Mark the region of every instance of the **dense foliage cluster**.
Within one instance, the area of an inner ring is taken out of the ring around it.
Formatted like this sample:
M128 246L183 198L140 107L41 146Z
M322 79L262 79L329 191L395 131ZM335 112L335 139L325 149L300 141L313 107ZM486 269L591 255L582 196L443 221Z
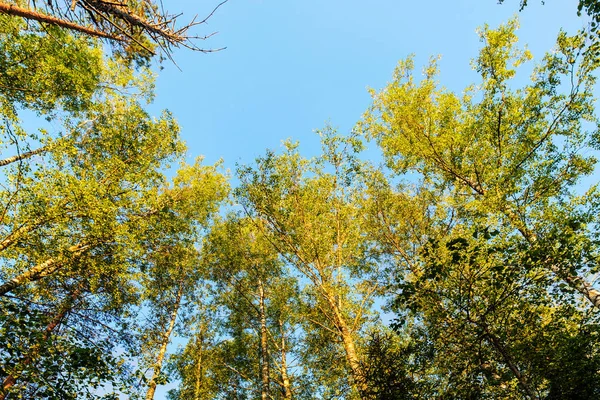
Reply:
M236 171L238 186L231 192L219 165L185 164L186 149L174 117L167 111L152 117L147 110L153 95L153 76L142 64L135 69L127 58L107 59L97 38L59 26L29 24L17 16L0 14L0 169L0 399L154 398L157 387L171 381L170 399L585 399L600 397L600 293L594 281L600 270L600 194L589 178L596 173L600 133L593 97L599 60L597 35L560 33L554 49L537 62L528 81L517 72L534 57L517 44L515 19L496 29L480 29L482 48L472 64L482 79L459 94L440 86L435 58L417 75L412 57L400 62L389 85L372 93L373 103L348 136L329 128L320 131L322 152L314 158L302 157L298 143L287 141L283 153L270 152ZM387 164L380 168L360 156L366 140L378 145ZM168 345L179 336L179 348Z

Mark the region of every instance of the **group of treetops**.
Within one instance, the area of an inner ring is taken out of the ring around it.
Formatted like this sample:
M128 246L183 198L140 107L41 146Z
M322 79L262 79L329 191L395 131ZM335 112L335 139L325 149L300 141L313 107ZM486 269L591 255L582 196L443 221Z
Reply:
M591 16L591 27L572 36L560 32L554 50L536 59L516 41L517 20L479 31L482 46L473 64L481 79L458 94L439 84L436 58L416 73L412 57L400 61L388 86L372 93L372 104L348 135L327 127L319 131L323 151L314 158L303 158L298 142L286 141L282 152L267 151L252 164L238 166L234 188L220 165L186 164L186 146L170 111L154 117L145 110L153 98L152 60L170 58L177 47L208 52L189 31L202 20L179 27L179 18L165 13L161 3L148 0L53 0L47 1L0 1L0 377L0 399L154 399L156 388L170 382L169 399L591 399L600 397L600 286L593 281L600 272L600 191L588 178L596 174L600 135L593 94L600 60L599 7L596 1L580 0L578 12ZM360 155L368 140L377 144L386 163L381 168ZM524 63L536 63L529 80L515 79ZM385 323L380 314L382 309L393 318Z

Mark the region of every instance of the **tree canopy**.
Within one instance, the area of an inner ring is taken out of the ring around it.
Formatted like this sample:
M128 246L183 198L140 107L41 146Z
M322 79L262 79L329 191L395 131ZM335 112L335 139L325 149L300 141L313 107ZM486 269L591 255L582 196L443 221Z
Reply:
M169 110L153 113L154 77L146 62L157 45L167 52L190 39L156 3L78 0L71 3L0 2L0 220L0 399L155 399L168 383L168 399L590 399L600 397L600 241L600 195L596 181L600 143L600 125L595 106L598 35L558 33L555 48L538 58L518 42L516 18L494 29L485 24L478 32L482 46L471 64L479 80L458 92L442 86L438 57L416 72L414 55L400 61L386 87L371 91L372 103L348 135L328 126L318 131L322 149L312 157L304 156L302 144L286 139L281 151L267 150L250 163L238 165L231 180L220 162L207 166L200 156L191 162L176 119ZM381 154L384 165L368 159L363 150L372 143ZM97 37L117 41L117 58ZM593 15L595 5L582 1L579 6Z

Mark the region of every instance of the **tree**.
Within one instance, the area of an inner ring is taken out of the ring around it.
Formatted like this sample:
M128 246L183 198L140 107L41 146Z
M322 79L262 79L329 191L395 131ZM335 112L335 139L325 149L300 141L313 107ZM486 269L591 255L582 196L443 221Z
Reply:
M55 114L62 110L69 112L75 112L87 106L103 81L104 67L100 48L84 37L78 38L61 29L54 27L48 27L44 30L27 27L25 22L18 19L0 14L0 99L0 109L3 121L14 121L19 108L29 109L41 115ZM6 122L3 122L3 129L7 129Z
M126 373L126 356L120 361L112 361L112 351L121 346L128 349L135 347L130 310L139 304L140 276L152 254L168 241L190 241L216 209L228 190L223 176L213 167L183 164L171 185L164 172L169 163L182 160L186 149L179 137L179 128L167 111L159 118L153 118L144 110L143 103L149 92L147 76L135 76L121 64L113 63L98 74L111 82L101 90L99 85L89 93L53 94L38 108L42 115L60 115L63 133L53 135L42 131L41 139L21 128L14 104L28 100L5 95L3 143L12 144L18 153L2 163L5 176L0 197L2 204L0 251L2 259L0 293L4 302L14 302L40 320L26 328L13 326L27 321L6 315L2 329L20 332L13 342L30 344L14 347L1 366L2 398L8 393L37 393L36 397L70 398L82 383L63 378L64 388L57 392L59 386L47 386L56 376L80 373L78 364L64 362L68 357L83 356L81 367L90 368L97 362L98 375L89 376L96 386ZM26 47L29 42L36 43L35 35L27 35L13 47L26 53L36 46ZM140 92L127 95L119 90L120 85L138 87ZM54 351L42 350L49 342L54 344ZM65 104L65 111L59 113L55 104ZM74 41L85 50L86 41ZM85 99L81 102L62 102L71 99ZM171 230L169 236L162 233L166 226ZM23 153L21 147L38 149ZM68 57L60 55L58 59L66 63Z
M236 194L249 216L263 227L280 253L308 283L305 294L319 317L310 320L314 330L334 341L333 346L340 346L353 382L354 389L360 392L360 355L356 345L359 333L369 319L371 302L379 287L376 277L378 264L370 242L361 233L361 211L362 189L360 178L360 163L354 154L361 149L361 142L355 137L343 138L329 130L323 133L323 154L317 159L307 160L300 157L294 144L286 143L286 152L281 157L269 152L266 157L258 159L256 168L241 168L238 173L242 183Z
M298 296L296 280L289 275L270 239L252 220L231 214L220 223L215 225L207 236L203 248L204 264L213 286L213 304L221 309L225 315L219 325L222 342L215 345L216 353L222 357L212 369L229 380L237 379L244 383L245 391L256 393L259 398L291 398L293 393L300 398L299 382L288 361L296 353L294 331L299 328L295 310ZM224 393L230 388L221 388L219 392Z
M181 279L184 268L189 273L195 243L228 190L224 176L217 171L218 166L185 165L185 146L179 137L179 128L168 111L154 119L144 108L152 98L152 78L145 68L133 70L127 59L105 60L99 43L88 36L75 34L59 24L36 24L5 14L0 15L1 38L0 107L0 145L11 155L0 162L3 173L0 194L0 330L7 343L0 352L0 399L11 397L58 399L103 397L98 390L104 386L107 398L122 393L135 395L134 365L149 360L139 356L149 345L158 343L159 354L151 363L154 374L149 384L152 388L160 381L165 352L186 290L193 285L193 274ZM59 132L42 129L35 133L24 129L20 120L23 109L52 121ZM136 311L143 306L160 313L153 331L140 336ZM174 161L180 167L171 181L165 174ZM129 45L134 59L141 60L149 56ZM163 280L162 292L150 286L151 277ZM148 35L134 28L129 34ZM156 332L170 316L163 332Z
M577 186L581 178L593 172L597 161L588 151L598 147L598 122L594 114L592 91L597 60L584 36L559 35L556 51L547 55L535 70L530 84L522 89L513 89L514 68L531 58L530 53L516 49L515 20L493 31L485 27L480 33L484 45L473 65L482 76L481 85L468 87L462 97L437 86L435 61L426 69L421 83L414 80L411 59L400 63L392 83L374 97L374 103L359 126L366 135L378 141L395 180L407 172L414 174L412 181L395 188L379 176L370 186L371 203L370 222L387 252L396 259L396 270L392 269L390 290L395 293L392 307L399 316L395 329L416 339L424 335L433 361L431 374L422 378L433 382L431 398L587 398L597 396L598 367L596 334L598 327L598 293L586 279L597 272L597 195L595 187L584 193ZM586 350L572 346L579 342Z
M436 78L437 68L434 61L425 71L425 79L417 85L411 74L413 65L410 59L400 63L390 86L379 94L372 93L376 101L360 126L366 135L377 140L390 167L396 172L413 171L421 175L426 184L445 190L457 201L456 211L473 218L483 215L494 218L491 222L511 226L531 247L544 246L549 250L557 242L551 238L550 231L573 230L579 246L590 246L590 234L583 225L594 220L580 221L581 225L568 228L572 221L560 217L583 201L582 207L593 207L594 189L582 200L572 190L581 178L592 173L596 161L593 156L586 156L581 149L597 147L596 131L585 131L583 123L588 122L597 126L597 120L593 113L592 87L595 82L593 72L598 65L593 53L587 52L584 37L559 35L556 53L546 55L544 63L535 70L532 84L517 91L511 91L510 80L515 74L514 68L531 58L528 52L521 52L514 48L516 22L512 21L495 32L485 27L480 36L485 45L474 65L484 78L478 93L475 86L468 88L462 97L437 88ZM594 254L582 252L576 266L553 256L550 250L545 261L546 268L587 299L596 307L600 307L600 293L582 276L594 271ZM586 213L581 213L582 218L592 218ZM568 85L566 94L561 90Z

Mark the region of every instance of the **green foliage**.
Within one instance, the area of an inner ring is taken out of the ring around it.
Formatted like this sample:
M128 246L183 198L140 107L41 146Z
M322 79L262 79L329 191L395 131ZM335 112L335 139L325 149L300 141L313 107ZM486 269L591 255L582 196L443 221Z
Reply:
M74 37L63 30L52 26L37 30L27 27L26 23L18 18L0 15L0 110L4 118L16 118L16 107L30 109L42 114L54 114L62 109L72 112L80 111L90 104L91 98L99 87L102 69L102 49L90 39Z
M401 338L393 332L387 331L373 331L368 335L364 359L362 363L363 379L366 383L366 389L361 394L364 399L400 399L423 398L426 394L420 391L415 378L426 369L426 365L416 358L421 352L414 348L420 343L416 337L412 338L409 343L402 343ZM413 365L409 364L412 359Z
M155 119L145 109L146 101L152 97L152 79L145 71L138 74L118 62L104 62L100 48L90 40L77 38L55 27L39 32L33 32L3 16L0 21L10 29L0 42L4 48L6 82L14 86L0 86L3 126L0 131L2 144L18 154L3 167L1 199L0 243L3 309L7 311L0 323L2 331L12 335L12 350L2 356L0 375L5 389L12 397L67 398L100 397L97 387L106 386L133 394L131 357L138 356L164 326L160 317L152 330L139 329L136 310L146 306L159 313L172 306L168 295L184 275L186 287L194 287L194 244L229 191L226 180L216 166L203 166L200 159L192 165L183 164L186 149L179 136L179 127L168 110ZM54 119L60 130L56 133L40 130L40 135L27 133L20 125L19 108L27 108ZM166 174L172 162L181 164L171 183ZM8 311L20 307L26 315ZM37 149L28 155L22 149Z
M112 387L117 390L125 390L131 382L119 380L125 376L124 359L110 354L115 350L109 341L99 341L92 344L73 327L65 329L50 336L45 333L53 310L49 310L45 307L25 302L14 302L2 298L0 321L0 333L4 339L0 360L3 376L9 374L20 377L26 376L28 381L18 381L16 385L10 389L11 396L19 398L61 399L98 398L94 392L101 387L106 387L105 391Z
M373 92L374 104L357 127L368 137L377 141L394 176L412 173L417 182L393 188L378 176L369 187L374 204L370 211L372 227L396 261L396 268L390 268L390 290L397 293L390 306L399 316L394 328L413 339L425 336L433 362L421 378L434 398L583 398L597 395L598 368L596 330L598 325L595 289L586 281L598 266L596 188L579 195L582 178L595 172L598 128L592 96L598 62L593 50L597 44L582 33L575 36L559 35L555 51L546 55L535 69L530 83L516 90L514 81L519 66L532 58L528 51L517 49L516 20L494 30L484 27L479 34L484 45L472 66L481 74L481 82L458 95L439 86L435 61L425 68L423 80L417 82L413 76L413 61L409 59L399 63L392 82L379 93ZM572 347L577 341L585 350Z
M363 233L363 195L362 164L356 153L361 150L362 144L356 136L342 137L331 128L321 132L323 152L320 157L308 160L301 157L294 143L287 142L285 152L279 156L269 151L266 156L258 159L256 167L239 168L238 174L242 184L236 193L245 210L252 219L261 223L261 227L270 238L279 253L307 283L303 292L306 310L314 310L307 314L305 326L309 342L308 355L315 370L322 368L319 377L328 381L326 387L337 396L346 395L343 388L349 385L355 396L359 387L359 351L356 343L363 329L375 317L371 312L372 301L379 288L377 280L379 265L375 243ZM331 356L339 360L345 357L347 372L343 372L343 363L331 363Z

